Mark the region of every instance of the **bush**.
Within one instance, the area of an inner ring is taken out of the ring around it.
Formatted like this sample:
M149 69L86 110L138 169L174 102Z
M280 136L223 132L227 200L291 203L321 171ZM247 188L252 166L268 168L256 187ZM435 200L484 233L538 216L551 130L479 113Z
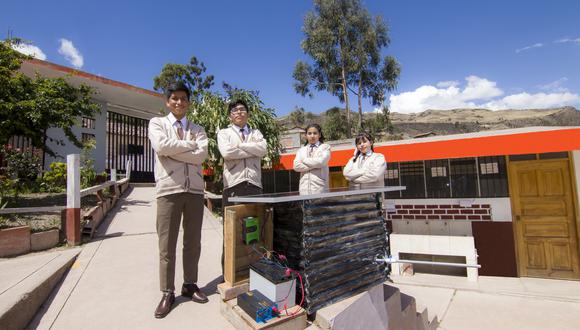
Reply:
M40 187L41 191L46 192L63 192L66 187L66 183L67 167L66 163L59 162L55 162L50 165L50 170L45 172L40 183Z
M8 146L0 147L0 158L4 160L5 166L1 167L0 170L6 177L13 180L17 180L17 184L13 186L17 194L22 188L27 189L32 189L41 170L41 161L39 156L28 150L13 149Z

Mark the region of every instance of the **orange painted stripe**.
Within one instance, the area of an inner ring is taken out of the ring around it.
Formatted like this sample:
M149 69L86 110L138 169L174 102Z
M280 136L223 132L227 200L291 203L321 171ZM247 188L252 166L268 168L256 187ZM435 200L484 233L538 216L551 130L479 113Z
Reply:
M556 152L576 150L580 150L580 128L512 134L459 139L442 141L422 142L395 145L375 146L375 152L383 153L388 161L396 162L454 158L507 155L535 153ZM352 156L354 149L333 151L328 166L344 166ZM281 169L293 169L294 154L283 154L280 161Z

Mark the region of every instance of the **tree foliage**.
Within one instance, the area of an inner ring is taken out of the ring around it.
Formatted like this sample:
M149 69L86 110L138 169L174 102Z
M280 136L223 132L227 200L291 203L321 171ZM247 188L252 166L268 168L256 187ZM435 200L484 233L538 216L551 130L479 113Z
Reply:
M289 114L289 118L293 126L298 127L304 128L304 127L306 120L306 113L303 107L295 107L295 109Z
M77 125L81 116L92 117L100 111L100 107L92 101L93 89L83 84L78 87L70 86L64 77L52 78L37 76L33 79L22 74L19 70L23 61L30 58L13 50L12 45L21 41L16 38L0 42L0 145L6 144L11 136L20 135L30 138L33 146L44 151L52 156L58 156L46 144L46 131L50 128L54 127L62 129L69 141L80 148L83 144L72 131L72 127Z
M313 61L312 65L302 61L298 61L293 72L295 90L298 94L313 96L313 90L320 91L326 91L340 99L345 105L347 136L351 135L351 123L349 99L349 91L358 96L359 114L358 128L362 130L362 98L371 98L372 105L382 104L384 99L385 91L394 89L400 72L400 67L393 57L387 56L381 62L381 49L388 46L389 42L387 26L379 15L373 19L360 0L314 0L314 11L308 13L305 18L303 28L305 38L301 44L302 49Z
M160 74L154 78L154 90L165 92L167 86L176 81L183 81L192 92L192 99L198 101L204 91L208 90L214 83L214 75L206 75L206 66L194 56L192 56L188 64L179 64L169 63L164 66Z
M339 107L334 107L325 111L325 118L323 123L322 128L324 135L327 140L336 140L348 138L348 128L344 124L346 120L346 116Z
M380 134L386 131L390 134L393 134L394 128L390 119L389 115L390 111L387 107L383 107L380 112L375 113L366 115L364 127L367 131L376 138Z

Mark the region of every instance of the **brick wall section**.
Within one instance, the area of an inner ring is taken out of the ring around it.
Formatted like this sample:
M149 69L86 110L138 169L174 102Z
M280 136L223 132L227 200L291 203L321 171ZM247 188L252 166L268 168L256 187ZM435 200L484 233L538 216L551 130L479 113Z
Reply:
M0 230L0 257L4 257L18 255L30 252L30 227L26 226L22 226L24 227L19 227Z
M462 207L458 204L451 205L447 204L436 205L432 204L418 204L414 205L396 205L395 210L391 211L387 214L387 220L426 220L424 219L434 220L491 220L491 206L488 204L473 204L469 207Z

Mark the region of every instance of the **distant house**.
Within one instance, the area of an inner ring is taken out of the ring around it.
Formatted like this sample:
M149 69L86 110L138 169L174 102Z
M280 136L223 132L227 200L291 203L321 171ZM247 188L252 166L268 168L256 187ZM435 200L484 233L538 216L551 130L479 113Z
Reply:
M432 132L428 132L419 134L413 136L413 138L423 138L432 136L436 136L437 135L436 133L431 131Z
M300 127L294 127L287 130L282 133L280 138L280 142L283 148L283 152L291 152L300 148L300 147L305 140L305 135L306 131Z
M114 169L124 173L127 160L132 160L132 179L136 181L153 181L153 172L154 158L147 135L148 122L150 118L159 115L164 108L164 97L159 93L109 79L85 72L41 60L33 59L24 62L20 71L31 77L38 73L42 76L51 77L64 77L72 85L77 86L82 83L95 89L94 101L100 105L101 113L92 118L79 118L79 126L73 127L73 131L81 140L96 139L96 148L92 154L96 170L100 171ZM48 138L47 145L58 154L64 157L68 154L81 152L65 136L62 130L53 128L47 131ZM46 155L44 164L44 168L48 168L53 161L63 161L65 158L53 158Z

